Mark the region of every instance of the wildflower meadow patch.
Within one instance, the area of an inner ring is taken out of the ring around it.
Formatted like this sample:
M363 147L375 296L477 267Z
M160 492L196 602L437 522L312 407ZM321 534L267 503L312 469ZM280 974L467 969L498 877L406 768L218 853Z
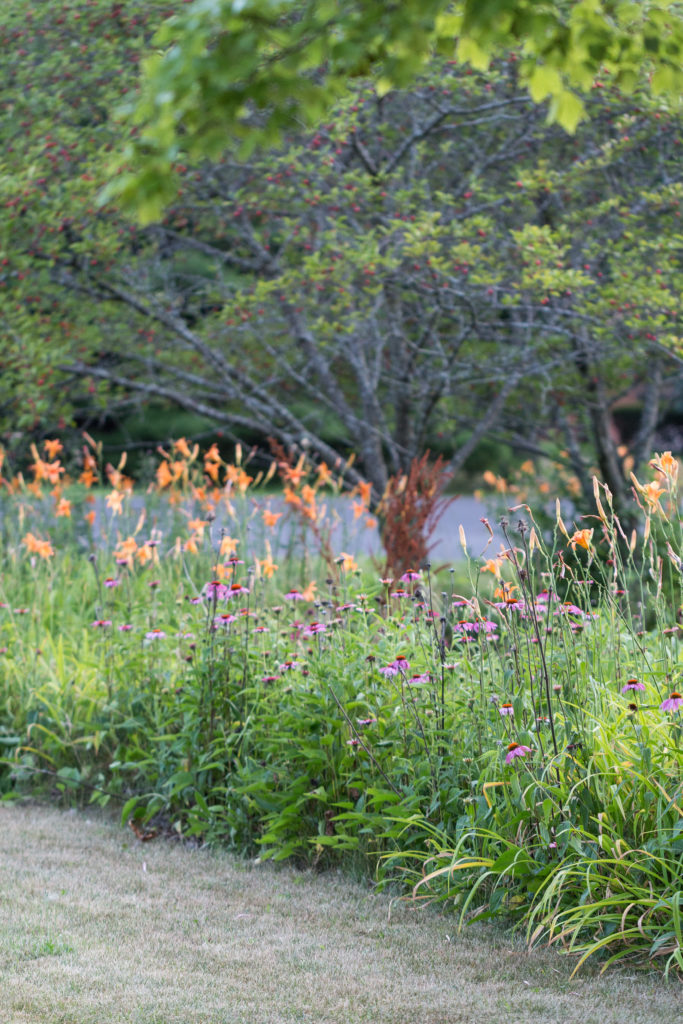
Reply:
M570 519L558 503L553 524L542 530L529 504L515 507L501 523L505 542L497 553L489 546L456 570L401 559L376 566L332 545L333 496L352 502L358 529L377 525L369 487L359 484L343 497L343 468L281 453L263 465L237 448L232 462L181 439L160 452L155 479L146 489L125 476L125 462L103 467L100 446L87 436L75 469L63 465L60 441L46 441L24 476L3 465L0 640L0 789L6 801L34 791L60 794L65 801L120 804L122 820L145 842L165 830L234 848L253 857L344 864L403 887L408 899L450 904L463 922L500 916L525 929L529 942L548 941L579 956L655 964L668 974L683 971L683 875L681 545L676 462L668 452L651 460L651 481L633 480L637 526L628 529L607 488L595 480L595 507ZM380 515L389 532L401 512L395 484Z

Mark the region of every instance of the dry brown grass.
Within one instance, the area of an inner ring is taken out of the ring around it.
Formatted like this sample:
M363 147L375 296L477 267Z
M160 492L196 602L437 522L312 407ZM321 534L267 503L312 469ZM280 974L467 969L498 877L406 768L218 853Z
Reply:
M131 834L97 815L62 812L41 807L0 805L0 1024L296 1024L505 1024L509 1022L580 1024L656 1024L681 1020L681 985L623 973L601 978L590 972L570 982L571 964L550 950L529 954L497 930L483 928L455 937L453 919L394 905L390 920L388 899L338 877L243 865L226 854L192 849L162 840L141 844Z

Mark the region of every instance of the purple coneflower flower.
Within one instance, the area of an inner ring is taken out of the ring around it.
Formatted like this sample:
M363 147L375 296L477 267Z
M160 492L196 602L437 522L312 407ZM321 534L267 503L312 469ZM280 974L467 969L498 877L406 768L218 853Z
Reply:
M292 670L296 668L300 667L300 662L292 659L284 661L279 667L279 671L283 672Z
M222 581L215 579L205 585L203 592L205 597L209 599L219 600L223 600L227 598L229 594L229 589Z
M159 628L154 628L146 633L145 636L146 640L153 641L159 639L165 638L166 634L164 631Z
M646 689L645 685L641 682L634 678L632 678L627 680L627 681L621 689L621 692L624 693L635 690L639 690L643 691Z
M399 670L397 666L393 662L392 664L385 666L379 668L378 670L382 675L389 676L394 676L398 674Z
M416 580L420 578L420 572L413 570L408 570L399 578L403 582L408 582Z
M508 751L505 758L505 763L510 764L515 758L524 757L526 754L531 753L531 749L527 746L514 742L509 744L507 749Z
M406 590L402 588L398 588L392 592L391 596L395 598L405 598L410 596Z
M121 581L117 578L107 577L104 581L104 586L109 589L115 588L115 587L119 586Z
M514 712L513 703L506 702L501 704L499 708L499 712L501 716L513 716Z
M222 613L214 618L213 622L215 626L227 626L237 621L237 617L235 615L228 613Z
M303 596L297 589L292 589L287 592L284 596L285 600L295 601L304 600Z
M411 676L407 681L409 685L417 685L430 682L430 677L429 673L423 673Z
M126 632L134 630L133 629L133 625L131 624L122 624L118 626L118 630L122 632Z
M303 631L304 636L308 636L322 633L327 630L327 625L321 622L315 621L309 624Z
M683 695L675 691L670 694L671 695L660 704L660 709L666 711L676 711L683 707Z
M347 745L354 747L360 746L359 745L359 740L356 738L352 738L346 741Z
M106 628L112 625L112 620L96 620L91 623L91 627L98 628Z
M356 720L358 725L364 727L374 724L376 724L377 720L376 718L360 718Z
M237 582L235 582L229 585L227 596L231 597L244 594L249 594L249 590L241 584Z

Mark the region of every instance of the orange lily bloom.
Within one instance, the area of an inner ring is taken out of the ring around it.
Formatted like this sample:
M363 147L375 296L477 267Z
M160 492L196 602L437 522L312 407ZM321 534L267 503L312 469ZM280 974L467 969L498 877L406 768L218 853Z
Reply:
M588 550L589 550L591 546L594 530L586 528L575 532L569 540L571 546L575 551L578 546Z
M44 440L43 445L47 453L48 459L55 460L55 459L59 451L63 450L63 444L57 439L52 440Z
M281 511L277 513L271 511L270 509L264 509L262 513L263 523L268 527L274 527L279 519L282 515Z
M119 514L122 512L122 508L124 495L119 491L114 490L108 495L105 502L106 506L111 510L113 514Z

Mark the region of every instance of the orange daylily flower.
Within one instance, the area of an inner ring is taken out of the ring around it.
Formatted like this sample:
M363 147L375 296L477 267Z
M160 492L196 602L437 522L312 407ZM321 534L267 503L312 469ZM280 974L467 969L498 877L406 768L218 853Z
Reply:
M577 546L586 550L590 550L594 530L586 528L575 532L569 539L569 544L575 552Z
M311 581L307 587L301 592L303 599L309 601L315 601L315 594L317 587L316 581Z
M58 439L50 440L46 440L42 443L47 453L48 459L55 460L56 457L59 451L63 450L63 445Z
M507 603L512 603L518 600L514 593L519 589L517 585L514 585L507 582L502 582L494 591L494 597Z
M237 546L240 540L226 535L222 539L219 552L220 556L229 555L236 553Z
M660 455L656 455L650 462L649 465L671 480L676 480L678 475L679 465L678 461L673 457L671 451L666 451Z
M268 527L274 527L279 519L283 514L280 512L274 513L269 509L264 509L262 513L263 523Z
M185 542L183 545L184 550L194 554L198 554L198 549L197 545L198 535L193 533Z
M203 539L204 530L209 524L207 520L193 519L188 522L188 527L192 532L197 534L199 539Z
M350 572L357 571L358 566L353 556L343 551L336 560L341 566L344 571Z
M295 467L290 466L285 463L280 463L280 467L283 471L284 479L294 485L294 487L298 487L302 479L307 475L307 469L304 467L305 457L303 454L299 459Z
M500 579L500 561L497 559L487 559L482 567L481 566L480 572L490 572Z
M284 499L287 504L290 504L296 508L301 508L302 504L301 498L289 487L284 487Z
M150 545L145 543L139 547L135 553L135 556L139 562L143 565L152 560L156 560L156 548L152 548Z
M205 462L204 467L204 471L210 478L214 483L218 483L219 471L219 463L213 462Z
M243 469L240 469L237 480L237 486L241 493L245 493L254 478L246 473Z
M361 501L367 506L369 505L372 491L372 484L365 481L360 481L357 486Z
M89 525L92 526L96 517L96 511L92 509L85 514L84 518Z
M266 541L266 549L267 553L265 558L260 560L256 558L256 563L259 571L266 577L270 579L279 567L279 565L273 562L270 544Z
M137 542L133 536L130 536L123 541L119 541L118 545L114 553L115 558L120 561L127 561L128 565L132 565L132 559L134 554L138 548Z
M60 464L59 459L52 462L45 462L39 459L30 467L35 471L36 480L46 479L50 484L54 485L59 483L60 474L63 474L65 470Z
M120 514L122 511L123 500L124 496L122 492L114 490L107 497L105 503L107 507L112 511L112 514Z
M645 499L652 509L657 509L659 506L659 498L665 493L665 489L659 486L657 481L652 481L644 487L643 492Z
M80 475L78 479L80 483L84 484L86 488L90 488L98 479L98 475L90 469L85 469Z
M365 527L368 529L373 529L377 528L378 524L377 518L373 516L368 516L365 520Z
M30 532L25 535L22 542L30 553L38 554L42 559L48 559L54 555L54 550L49 540L42 540Z
M156 476L159 487L162 489L169 486L173 483L173 476L169 468L166 459L158 465L156 472Z
M65 498L61 498L56 506L55 513L56 517L71 517L71 501Z
M318 479L318 486L324 486L333 480L332 474L325 462L321 462L316 468Z
M181 454L184 458L190 459L192 456L189 446L185 438L182 437L173 442L173 448Z

